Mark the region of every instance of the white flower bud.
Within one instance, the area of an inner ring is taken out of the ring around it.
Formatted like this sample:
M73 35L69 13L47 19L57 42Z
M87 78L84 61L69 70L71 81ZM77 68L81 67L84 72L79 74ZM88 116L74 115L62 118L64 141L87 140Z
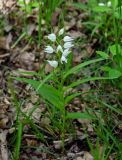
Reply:
M47 60L47 61L52 67L56 68L58 66L58 62L54 60L51 61Z
M69 36L66 36L63 38L64 42L69 42L73 41L73 38Z
M69 49L74 46L71 42L66 42L65 44L64 42L64 47L65 49Z
M59 51L63 52L62 46L60 45L59 44L56 50L56 52L60 52Z
M59 36L64 34L64 28L63 28L59 30Z
M108 1L107 4L108 7L111 7L112 5L111 1Z
M50 54L54 52L54 49L50 46L49 45L45 48L45 52Z
M98 3L98 6L105 6L105 4L103 3Z
M25 3L28 4L30 3L30 0L25 0Z
M70 52L69 49L70 48L66 49L63 51L63 56L66 57L68 56Z
M66 57L62 55L61 59L61 63L63 63L63 62L67 63L67 61Z
M52 33L48 35L48 39L52 41L53 42L57 41L56 40L56 35L53 33Z

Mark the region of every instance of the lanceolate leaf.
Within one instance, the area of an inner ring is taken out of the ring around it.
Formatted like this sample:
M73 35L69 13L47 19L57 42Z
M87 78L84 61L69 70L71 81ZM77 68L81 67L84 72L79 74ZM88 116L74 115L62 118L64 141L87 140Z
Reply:
M99 59L91 60L87 61L78 65L74 67L68 71L66 72L68 73L64 74L64 79L71 74L73 74L78 73L83 67L87 67L86 66L91 64L97 62L104 60L103 58L97 58Z
M42 82L30 79L17 77L16 80L22 81L27 83L31 85L37 92L39 94L46 100L50 102L51 104L60 109L61 109L62 106L63 108L63 104L60 98L60 93L52 86L50 86L46 84L40 85L41 83Z
M70 102L76 97L81 96L84 94L87 94L91 92L94 92L96 90L90 90L92 91L85 92L81 92L73 93L70 95L66 96L65 101L65 105L66 105Z
M91 78L82 79L84 80L79 80L70 84L69 86L65 87L65 90L67 90L67 89L75 87L79 85L90 81L101 80L113 79L117 77L89 77Z
M73 113L67 113L66 119L81 119L79 118L84 119L95 119L95 116L93 116L87 113L75 112L71 112Z
M65 105L69 103L72 99L82 94L82 92L78 92L78 93L71 94L71 95L66 97L65 100Z
M107 53L100 51L96 51L98 55L99 54L102 58L107 59L109 58L109 55Z

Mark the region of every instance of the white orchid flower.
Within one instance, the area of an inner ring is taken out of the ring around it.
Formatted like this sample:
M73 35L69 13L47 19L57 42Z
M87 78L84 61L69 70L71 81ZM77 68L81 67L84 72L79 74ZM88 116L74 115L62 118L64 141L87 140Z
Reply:
M49 45L45 48L45 52L50 54L54 52L54 49L50 46Z
M62 55L65 57L67 57L69 54L70 53L69 48L64 50Z
M108 1L107 4L108 7L111 7L112 5L111 1Z
M30 0L25 0L25 3L28 4L30 3Z
M69 49L74 46L71 42L66 42L65 44L64 42L64 47L65 49Z
M105 6L105 4L103 3L98 3L98 6Z
M52 33L48 35L48 39L52 41L53 42L57 41L56 40L56 35L53 33Z
M66 36L63 38L64 42L69 42L73 41L73 38L69 36Z
M63 49L61 45L57 45L59 46L57 47L56 52L60 52L59 51L63 52Z
M59 37L60 36L64 34L64 28L60 29L58 35L59 33Z
M66 57L62 55L61 60L62 65L64 61L66 64L67 62L67 61Z
M54 60L51 61L49 60L46 61L53 67L56 68L58 66L58 62Z

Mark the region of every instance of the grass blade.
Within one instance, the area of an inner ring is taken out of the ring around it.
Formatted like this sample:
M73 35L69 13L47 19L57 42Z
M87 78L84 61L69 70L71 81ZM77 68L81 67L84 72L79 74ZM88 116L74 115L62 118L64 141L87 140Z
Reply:
M70 113L67 113L66 119L80 119L78 118L85 119L95 119L95 117L90 115L91 114L86 113L74 112Z
M15 151L15 155L14 156L15 160L19 160L20 150L22 137L22 130L23 126L21 122L19 120L18 122L18 133L16 146Z
M86 66L94 63L99 62L105 59L101 58L97 58L99 59L91 60L87 61L76 66L71 69L65 74L64 75L64 79L71 74L75 74L75 73L79 72L80 69Z

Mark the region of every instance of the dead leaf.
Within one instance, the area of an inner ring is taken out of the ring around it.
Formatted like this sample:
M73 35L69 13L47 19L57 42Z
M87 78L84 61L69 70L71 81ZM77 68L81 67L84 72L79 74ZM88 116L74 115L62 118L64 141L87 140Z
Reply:
M8 117L6 117L0 120L0 128L6 128L6 125L8 121Z
M35 57L34 53L29 52L31 53L28 52L23 52L25 53L21 53L18 57L17 61L18 61L22 69L23 68L27 68L28 70L32 70L33 69L33 65L35 58Z
M37 140L26 138L25 140L27 144L27 146L37 146Z
M84 154L84 158L83 156L84 160L93 160L94 158L93 157L89 152L85 151Z
M6 131L1 131L0 136L0 156L1 160L9 160L9 159L8 156L9 158L8 154L7 143L6 138L8 131L4 130Z
M77 157L76 160L85 160L85 159L81 157Z
M43 110L44 109L37 108L33 111L32 115L32 119L36 122L40 121L41 114ZM31 113L34 107L35 106L31 103L28 103L24 106L26 107L21 110L28 115Z
M51 72L53 70L53 66L52 68L49 64L46 64L45 68L45 72L46 74Z
M49 118L47 117L43 117L45 118L41 118L41 125L44 126L49 126L49 125L51 122Z
M28 35L32 35L33 31L35 30L36 26L35 24L28 24L27 29L27 31Z
M53 13L52 17L52 21L51 19L52 26L53 26L57 25L59 18L58 18L60 14L61 10L59 9L58 9Z

